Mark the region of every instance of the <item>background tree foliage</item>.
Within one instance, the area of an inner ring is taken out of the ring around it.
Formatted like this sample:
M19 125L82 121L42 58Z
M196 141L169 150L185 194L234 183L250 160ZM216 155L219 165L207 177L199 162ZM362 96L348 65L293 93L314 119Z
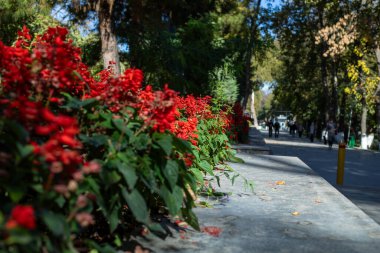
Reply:
M21 29L23 25L28 25L32 32L40 32L44 31L47 25L52 25L53 18L50 17L51 3L49 0L37 0L33 1L25 0L0 0L0 39L3 43L7 45L11 45L15 40L17 35L16 31Z
M14 0L1 0L1 37L8 45L14 41L14 30L27 23L34 33L58 22L54 18L62 19L62 15L53 12L62 9L69 20L66 24L72 31L71 35L77 45L82 48L84 61L96 72L109 65L109 60L115 61L121 72L127 67L141 68L146 76L146 84L151 83L161 86L167 83L182 94L213 95L219 101L226 103L240 102L245 110L255 117L265 96L259 91L264 83L271 83L274 88L271 112L289 110L304 122L317 121L319 131L330 117L347 130L352 110L352 121L356 126L360 122L369 122L361 127L362 134L380 126L380 83L376 79L380 74L379 17L379 1L361 0L340 1L314 0L283 0L277 8L270 5L274 1L246 0L176 0L170 1L136 0L125 1L103 0L80 1L74 0L36 0L32 1ZM358 70L358 76L371 76L371 93L363 100L353 93L358 81L351 78L354 69ZM370 71L366 73L358 66L358 55L354 52L359 45L364 54L360 59ZM92 30L84 29L84 24L96 28Z
M351 1L332 1L318 0L296 1L283 1L283 5L273 18L273 29L280 44L281 51L279 59L284 63L276 78L276 87L274 91L273 108L286 108L306 122L317 120L319 131L323 128L324 123L330 118L338 122L339 130L347 132L350 124L364 136L376 129L380 130L380 83L378 78L380 74L379 21L379 2L355 0Z

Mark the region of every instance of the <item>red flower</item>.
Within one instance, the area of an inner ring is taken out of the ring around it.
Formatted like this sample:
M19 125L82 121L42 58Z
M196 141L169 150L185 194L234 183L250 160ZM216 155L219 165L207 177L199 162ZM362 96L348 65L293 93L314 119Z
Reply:
M139 97L140 100L136 107L139 109L139 116L144 120L145 124L152 127L154 131L164 132L166 130L170 130L172 127L173 121L174 123L179 115L175 101L177 95L176 91L169 89L166 84L163 91L152 91L151 86L147 86L146 89L140 92Z
M36 227L36 220L34 210L32 206L26 205L16 205L12 210L10 219L7 223L7 228L12 228L15 224L15 223L19 226L32 230Z

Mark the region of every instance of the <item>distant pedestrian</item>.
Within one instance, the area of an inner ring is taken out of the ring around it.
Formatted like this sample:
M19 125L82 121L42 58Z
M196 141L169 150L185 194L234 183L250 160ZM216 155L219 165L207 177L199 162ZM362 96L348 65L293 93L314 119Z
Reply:
M278 138L279 136L280 124L277 119L274 124L275 134L275 138Z
M328 141L329 149L332 149L332 147L335 137L336 132L336 128L334 123L332 119L331 118L327 124L326 128L328 137Z
M292 120L290 120L288 124L289 126L289 131L290 135L294 136L293 137L295 136L295 132L297 127L295 122Z
M310 125L309 129L309 133L310 141L312 142L314 141L315 127L314 123L313 121Z
M271 119L267 122L268 130L269 137L272 137L273 129L273 123Z
M302 123L299 123L297 126L298 129L297 129L299 137L300 139L302 137L303 131L304 129Z

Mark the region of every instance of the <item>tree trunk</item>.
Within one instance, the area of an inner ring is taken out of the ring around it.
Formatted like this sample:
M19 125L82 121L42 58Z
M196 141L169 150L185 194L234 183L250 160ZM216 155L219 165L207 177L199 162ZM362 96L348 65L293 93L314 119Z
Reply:
M252 89L251 100L251 106L250 108L253 121L253 126L257 128L258 127L258 123L257 116L254 103L255 103L255 94L253 90Z
M342 97L340 107L341 108L339 114L339 125L342 130L346 129L346 125L348 125L345 123L346 113L347 99L347 95L344 91L342 94Z
M330 117L329 112L329 108L330 100L328 84L327 77L327 59L323 55L326 50L326 43L322 41L320 48L319 57L320 55L321 62L321 66L320 64L321 70L321 77L323 93L323 105L321 109L324 114L324 123L326 124L328 121ZM320 29L324 28L324 14L323 7L319 7L321 8L318 8L319 28Z
M377 66L379 77L380 75L380 45L377 45L375 49L375 53L377 62ZM380 82L378 85L378 90L380 86Z
M334 60L332 64L332 84L330 104L330 118L332 118L336 123L337 118L338 100L338 96L337 92L338 86L337 67L335 60Z
M247 41L247 49L245 63L245 80L244 87L243 102L242 106L243 108L243 112L246 110L247 106L248 99L251 93L253 87L251 82L252 72L251 61L253 54L253 49L256 35L257 27L257 18L259 14L261 2L261 0L257 0L256 8L252 17L251 16L250 24L251 22L250 32Z
M117 40L115 32L113 28L112 17L114 2L114 0L101 0L99 6L96 11L98 15L99 21L99 28L101 40L102 55L104 67L105 68L111 67L113 70L115 76L119 76L121 72L120 68L120 64Z
M367 110L368 112L367 104L365 98L365 96L363 96L362 101L362 107L361 124L361 148L363 149L367 149L367 137L366 132L367 126L366 121L367 123Z
M380 149L380 82L379 80L377 87L377 89L375 93L376 108L377 122L377 136L379 143L379 151ZM375 50L375 52L376 58L378 70L378 75L380 78L380 46L378 43L375 49Z

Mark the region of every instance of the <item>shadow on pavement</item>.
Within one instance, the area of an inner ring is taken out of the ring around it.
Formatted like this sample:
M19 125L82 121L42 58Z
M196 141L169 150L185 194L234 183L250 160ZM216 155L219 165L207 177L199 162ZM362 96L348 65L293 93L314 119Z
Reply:
M336 146L331 150L321 142L311 143L308 139L304 138L293 137L285 133L277 139L267 137L264 131L263 135L267 144L271 148L273 155L286 156L296 156L332 185L380 224L380 154L378 153L364 150L346 149L344 185L339 187L336 183L336 177L338 150ZM295 167L295 171L299 170Z

